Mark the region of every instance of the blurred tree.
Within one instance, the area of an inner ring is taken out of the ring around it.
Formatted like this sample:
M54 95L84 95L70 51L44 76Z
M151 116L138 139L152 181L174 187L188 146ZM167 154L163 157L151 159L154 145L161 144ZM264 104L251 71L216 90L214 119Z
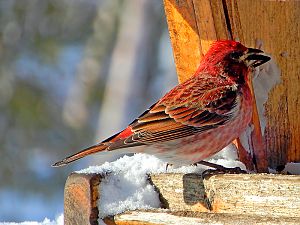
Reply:
M0 2L0 155L0 221L42 220L46 216L52 218L63 209L63 186L67 175L73 170L85 165L86 161L82 161L61 169L54 169L50 167L53 162L92 143L96 132L96 139L107 136L124 125L145 109L148 104L158 98L165 88L176 81L169 40L163 14L161 0L134 0L130 1L116 0L11 0Z
M93 32L87 40L84 51L82 60L78 66L75 79L69 91L67 99L64 106L64 118L69 125L74 128L79 128L87 124L88 118L90 118L88 106L91 100L99 101L99 96L102 97L104 91L104 87L110 62L111 54L115 41L118 29L119 17L121 11L122 1L119 0L103 1L100 8L98 8L96 17L93 24Z
M163 93L166 89L164 79L174 84L177 80L174 69L170 77L168 77L159 70L159 59L161 52L159 48L168 52L168 57L171 58L171 50L167 51L170 44L169 42L167 46L163 38L163 31L167 31L163 11L163 3L159 0L133 0L131 1L125 1L123 4L120 21L120 27L112 57L108 78L105 88L104 96L99 116L98 129L95 138L96 143L122 129L137 116L141 113ZM98 163L107 160L111 160L119 157L114 153L107 155L93 156L93 161ZM160 82L154 82L159 76ZM163 40L164 44L160 45Z
M85 1L56 0L52 1L45 0L41 1L31 0L13 1L0 1L0 145L0 166L0 220L16 221L30 219L42 219L50 213L52 217L63 209L62 195L65 178L72 168L59 172L52 169L50 165L56 158L56 154L62 149L68 150L79 146L83 141L87 141L93 137L93 130L90 126L80 130L71 129L64 121L62 115L62 108L68 88L72 82L76 65L81 59L81 50L92 31L92 24L102 1L89 0ZM30 213L24 208L34 208ZM14 212L18 207L18 213ZM44 201L48 202L46 207ZM27 204L26 207L21 204Z

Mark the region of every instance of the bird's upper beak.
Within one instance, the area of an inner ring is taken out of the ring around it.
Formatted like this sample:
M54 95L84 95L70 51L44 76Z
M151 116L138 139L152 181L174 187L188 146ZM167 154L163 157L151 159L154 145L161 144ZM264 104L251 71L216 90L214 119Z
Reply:
M248 49L245 53L241 58L241 59L247 66L256 67L257 67L269 61L271 58L265 54L262 50L252 48L248 48Z

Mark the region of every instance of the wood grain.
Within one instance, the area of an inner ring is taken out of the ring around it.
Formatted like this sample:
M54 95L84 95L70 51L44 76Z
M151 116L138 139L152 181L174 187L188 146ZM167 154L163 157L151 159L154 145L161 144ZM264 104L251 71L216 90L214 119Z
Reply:
M195 211L208 212L209 208L207 200L205 193L204 186L201 175L195 174L175 174L171 174L159 175L151 175L150 179L153 183L153 184L157 189L160 194L161 198L162 207L178 211Z
M260 172L266 173L269 171L268 168L268 163L266 146L262 133L260 124L260 120L256 103L256 97L253 84L251 77L249 80L249 84L252 95L254 100L253 103L253 110L251 123L253 124L253 130L251 134L249 142L250 148L252 155L252 159L255 169L255 171ZM237 142L240 142L239 138ZM242 149L239 150L242 151Z
M154 185L159 191L164 200L167 204L167 208L173 211L195 211L202 212L227 213L239 215L244 214L275 217L300 217L300 200L298 196L300 192L300 176L282 175L254 174L232 174L214 175L203 180L198 174L154 174L150 176Z
M114 219L114 223L110 223L110 225L168 225L172 224L183 225L190 225L199 224L206 225L215 224L238 225L242 224L253 225L261 224L268 225L292 225L299 224L299 218L281 218L261 216L245 215L223 214L218 214L195 212L183 211L173 212L169 212L157 210L158 211L138 211L128 212L118 215Z
M265 224L264 222L269 221L275 224L297 224L300 220L300 200L298 196L300 192L300 176L286 175L252 174L226 174L206 176L204 180L199 174L153 174L149 175L150 182L155 188L160 196L161 204L164 209L156 209L151 211L146 218L144 212L139 210L105 218L104 222L109 225L117 224L121 225L134 224L138 225L145 224L169 224L163 218L178 221L173 224L182 224L181 221L190 221L192 224L200 221L204 222L209 220L227 224L234 224L235 219L243 221L247 221L251 224L258 222ZM64 217L64 224L68 225L85 224L97 225L99 212L98 209L98 202L100 198L98 190L101 183L102 176L98 174L81 174L73 173L68 177L65 188ZM162 220L159 223L158 217ZM233 219L227 221L227 218Z
M196 70L199 64L200 58L202 55L199 37L198 38L197 31L198 33L197 22L195 16L194 5L192 0L164 0L165 12L168 23L168 27L172 45L174 58L179 81L180 83L184 81L190 77Z
M88 225L98 225L98 215L99 213L97 204L99 197L98 187L100 183L101 179L101 175L97 174L84 174L72 173L68 178L65 185L64 196L64 225L80 225L84 224Z

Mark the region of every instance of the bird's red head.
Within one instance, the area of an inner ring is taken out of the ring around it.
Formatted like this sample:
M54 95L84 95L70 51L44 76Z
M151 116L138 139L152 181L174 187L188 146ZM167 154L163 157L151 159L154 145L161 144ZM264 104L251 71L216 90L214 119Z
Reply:
M196 73L197 74L208 72L212 74L218 75L227 72L234 77L235 76L241 74L248 74L246 71L251 67L256 67L270 60L270 57L264 55L262 51L258 49L248 48L238 42L229 40L220 40L213 43L208 51L201 60L200 65Z
M235 52L238 53L242 54L247 51L247 48L240 43L235 41L227 40L218 40L220 41L215 41L211 46L207 53L206 54L203 58L202 61L205 61L209 63L219 63L219 61L227 58L227 56Z

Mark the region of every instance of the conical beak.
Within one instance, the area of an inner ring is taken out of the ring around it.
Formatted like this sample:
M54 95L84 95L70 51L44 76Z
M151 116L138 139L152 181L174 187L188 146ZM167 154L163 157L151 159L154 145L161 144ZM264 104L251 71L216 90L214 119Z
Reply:
M269 61L271 58L268 56L262 51L258 49L248 48L248 49L245 55L241 56L244 58L242 59L247 66L256 67L257 67Z

